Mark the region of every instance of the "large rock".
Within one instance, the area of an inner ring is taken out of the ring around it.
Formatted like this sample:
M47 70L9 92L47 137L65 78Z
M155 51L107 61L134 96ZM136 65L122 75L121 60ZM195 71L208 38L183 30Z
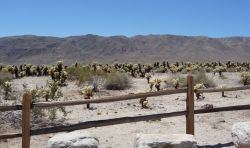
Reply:
M237 123L233 125L231 133L233 140L234 143L237 148L250 148L250 122L240 122L238 123Z
M74 132L58 134L49 139L48 143L47 144L47 148L99 148L99 143L98 139L92 136L89 132L83 131L74 131Z
M135 140L134 148L195 148L197 147L197 143L193 135L183 134L164 135L162 134L137 134Z

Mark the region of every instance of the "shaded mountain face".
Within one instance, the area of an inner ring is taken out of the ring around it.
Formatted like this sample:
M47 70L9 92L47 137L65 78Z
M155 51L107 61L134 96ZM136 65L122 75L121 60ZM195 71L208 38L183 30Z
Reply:
M24 63L39 64L50 64L62 59L67 64L71 64L76 62L83 63L89 63L96 62L101 63L124 62L131 62L150 63L156 61L166 60L171 62L178 61L203 62L208 61L226 61L230 60L235 61L249 61L250 57L250 37L240 37L218 38L211 38L199 36L194 37L190 36L160 35L150 35L144 36L140 35L132 37L118 36L104 37L95 35L75 36L63 38L39 36L24 35L26 36L17 36L0 38L0 63L11 64L20 64Z

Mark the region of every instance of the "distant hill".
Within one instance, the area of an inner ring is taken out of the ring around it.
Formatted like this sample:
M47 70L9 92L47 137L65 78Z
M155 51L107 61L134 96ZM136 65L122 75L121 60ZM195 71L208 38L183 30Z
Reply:
M94 35L74 36L62 38L42 36L25 35L23 36L18 36L4 37L0 38L0 63L16 64L21 63L44 64L52 63L59 60L63 60L66 64L74 63L77 61L80 63L102 62L106 63L119 62L138 62L149 63L149 62L166 60L171 61L189 61L193 62L200 61L226 61L230 60L237 61L250 61L250 37L239 37L217 38L211 38L203 36L187 36L165 35L148 35L144 36L140 35L132 37L118 36L105 37Z

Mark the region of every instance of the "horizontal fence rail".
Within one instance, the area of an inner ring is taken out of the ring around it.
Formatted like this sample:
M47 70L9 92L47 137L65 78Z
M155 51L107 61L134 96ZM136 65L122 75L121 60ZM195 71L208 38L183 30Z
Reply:
M136 99L146 97L151 97L165 95L175 94L182 93L186 93L187 89L185 88L181 88L183 89L164 90L159 91L155 92L149 92L143 93L131 94L120 96L107 97L96 99L79 100L67 101L63 101L45 102L41 102L32 104L32 107L41 108L55 107L64 106L80 105L84 104L95 103L103 103L119 101ZM22 110L22 106L20 105L17 105L13 106L0 106L0 111L5 111L18 110Z
M231 91L246 90L250 89L250 86L242 86L240 87L223 88L217 88L203 89L199 89L195 91L198 93L211 93L216 92Z
M127 123L144 121L155 120L160 120L158 119L173 117L182 116L186 114L186 111L178 111L176 112L162 113L158 114L144 115L139 116L123 117L116 118L110 119L96 120L83 122L75 124L69 125L58 126L46 128L44 128L32 130L30 132L31 135L37 135L53 133L62 132L67 132L75 130L84 129L95 127L100 127L104 126L120 124ZM199 114L212 113L226 111L230 111L249 110L250 108L250 104L248 105L243 105L233 106L221 107L209 109L202 109L194 110L194 114ZM2 134L0 135L0 139L7 139L21 137L23 133L13 133L11 134Z
M188 88L183 88L181 89L167 90L163 90L155 92L150 92L134 94L130 94L121 96L107 97L97 99L83 100L65 101L45 102L34 103L32 106L34 107L43 108L51 107L66 106L79 105L83 104L96 103L103 103L119 101L136 99L146 97L151 97L155 96L168 95L182 93L186 93L187 89ZM250 86L242 86L242 87L222 88L203 89L199 89L194 92L201 93L209 93L227 91L231 91L246 90L250 89ZM0 111L7 111L22 110L22 105L15 105L11 106L0 106Z
M139 93L135 94L131 94L120 96L108 97L96 99L84 100L73 101L51 102L44 102L36 103L35 102L34 107L44 108L48 107L52 107L76 105L86 104L93 103L102 103L111 102L127 100L138 99L138 98L149 97L165 95L176 94L180 93L184 93L188 90L185 88L183 89L177 89L169 90L165 90L154 92Z
M22 110L22 105L13 105L11 106L0 106L0 111L2 112L9 111Z

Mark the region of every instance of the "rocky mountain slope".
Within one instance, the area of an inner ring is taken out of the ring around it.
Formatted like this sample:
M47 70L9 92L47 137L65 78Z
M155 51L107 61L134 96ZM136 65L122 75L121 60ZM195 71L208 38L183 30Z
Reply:
M63 60L65 63L70 64L77 61L83 63L100 62L104 63L121 62L149 62L165 60L172 61L190 61L194 62L199 61L226 61L230 60L237 61L249 61L250 57L250 37L239 37L217 38L212 38L201 36L187 36L165 35L148 35L144 36L140 35L131 37L117 36L106 37L94 35L74 36L62 38L42 36L25 35L23 36L18 36L4 37L0 38L0 63L17 64L21 63L44 64L52 63L58 60Z

